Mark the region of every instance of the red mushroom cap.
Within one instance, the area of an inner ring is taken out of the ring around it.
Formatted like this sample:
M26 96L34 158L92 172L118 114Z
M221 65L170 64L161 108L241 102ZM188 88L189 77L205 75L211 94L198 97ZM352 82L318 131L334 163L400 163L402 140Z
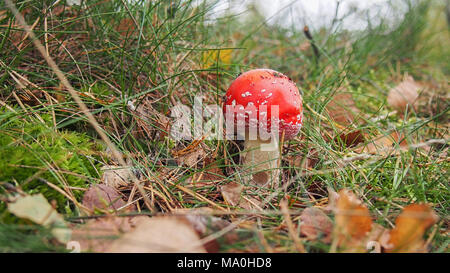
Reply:
M268 133L271 129L271 120L272 116L271 105L279 105L278 125L280 136L284 135L284 139L292 139L298 134L302 125L303 115L302 98L294 82L288 77L276 71L268 69L254 69L246 72L237 77L232 83L227 91L223 111L226 112L226 106L231 105L235 115L235 122L238 110L249 106L255 106L257 112L256 116L258 120L256 124L260 125L267 124ZM267 114L260 113L260 106L267 105ZM246 127L249 127L249 117L245 116Z

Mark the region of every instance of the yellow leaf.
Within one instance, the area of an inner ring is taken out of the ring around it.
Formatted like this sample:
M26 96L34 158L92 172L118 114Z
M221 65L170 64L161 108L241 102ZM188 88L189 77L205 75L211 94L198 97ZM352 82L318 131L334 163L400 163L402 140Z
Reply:
M202 68L205 69L215 66L218 61L219 65L227 65L231 64L232 52L234 51L231 49L219 49L215 50L208 50L203 52L202 57Z

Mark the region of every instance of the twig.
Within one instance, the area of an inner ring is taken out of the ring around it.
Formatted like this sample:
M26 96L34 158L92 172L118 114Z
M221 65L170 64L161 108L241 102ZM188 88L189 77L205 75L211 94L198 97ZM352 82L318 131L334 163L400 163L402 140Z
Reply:
M313 50L315 57L315 62L317 66L319 60L320 54L320 53L314 40L309 30L309 27L307 26L305 26L303 30L304 33L308 40L310 40Z
M294 242L295 245L297 249L300 253L306 253L306 251L300 239L296 233L287 207L287 202L284 198L280 203L281 211L285 219L289 234Z

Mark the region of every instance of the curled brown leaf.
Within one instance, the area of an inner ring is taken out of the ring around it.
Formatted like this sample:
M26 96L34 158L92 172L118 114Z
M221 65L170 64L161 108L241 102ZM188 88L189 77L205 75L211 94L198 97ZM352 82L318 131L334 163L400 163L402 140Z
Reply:
M425 242L423 241L423 237L427 229L433 225L438 221L438 217L428 205L424 204L412 204L407 206L397 218L395 222L395 228L385 233L381 239L381 242L386 252L426 252Z
M337 245L343 250L341 251L358 252L365 251L365 240L372 229L372 220L368 208L358 199L354 193L347 189L342 189L338 194L335 207L333 208L335 215L334 239L337 240Z
M418 83L417 84L411 76L405 75L405 76L402 82L393 88L389 91L387 99L387 103L392 107L400 112L404 112L407 106L414 108L419 95L418 93L421 87Z
M300 229L301 235L306 236L307 239L311 240L315 240L319 239L325 243L331 243L331 237L333 228L333 224L331 220L321 209L314 207L310 207L305 209L300 216L301 225L300 223Z

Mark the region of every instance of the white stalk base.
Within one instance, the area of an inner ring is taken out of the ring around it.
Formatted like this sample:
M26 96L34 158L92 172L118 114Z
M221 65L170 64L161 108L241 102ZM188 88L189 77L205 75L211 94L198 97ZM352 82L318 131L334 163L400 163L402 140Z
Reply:
M278 146L274 149L267 151L267 149L261 149L261 145L267 145L271 141L251 140L246 139L245 144L244 151L241 156L244 174L244 180L246 183L256 185L261 187L278 188L279 186L279 178L280 172L279 168L280 156L280 152Z

